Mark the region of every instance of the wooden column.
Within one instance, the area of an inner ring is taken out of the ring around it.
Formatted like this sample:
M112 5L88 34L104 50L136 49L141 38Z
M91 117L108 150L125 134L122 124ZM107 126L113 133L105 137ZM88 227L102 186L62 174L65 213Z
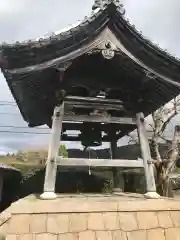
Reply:
M159 196L156 192L156 187L154 175L153 166L151 162L151 156L149 144L146 132L145 122L143 113L139 113L136 115L137 119L137 128L140 145L142 158L143 158L145 175L146 183L146 192L145 196L148 198L158 198Z
M41 199L52 199L56 198L55 189L56 179L57 167L56 158L58 155L59 151L61 134L63 117L64 115L64 103L62 103L62 105L55 107L53 115L52 124L52 131L51 138L49 146L48 157L46 165L46 169L44 187L44 192L41 196Z
M124 178L122 172L120 168L113 168L113 192L123 192L124 190ZM116 140L112 140L110 144L111 144L112 158L115 159L116 157L117 146L117 142Z

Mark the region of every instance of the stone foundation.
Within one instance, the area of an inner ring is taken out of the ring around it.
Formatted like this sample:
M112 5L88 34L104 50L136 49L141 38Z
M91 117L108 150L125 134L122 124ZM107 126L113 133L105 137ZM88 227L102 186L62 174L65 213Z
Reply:
M163 199L149 200L142 197L122 196L113 195L109 196L100 196L80 195L78 196L62 196L55 200L48 201L44 200L40 200L32 196L21 200L15 203L8 209L4 212L0 214L0 233L5 235L8 240L95 240L173 240L180 240L180 201L168 199Z

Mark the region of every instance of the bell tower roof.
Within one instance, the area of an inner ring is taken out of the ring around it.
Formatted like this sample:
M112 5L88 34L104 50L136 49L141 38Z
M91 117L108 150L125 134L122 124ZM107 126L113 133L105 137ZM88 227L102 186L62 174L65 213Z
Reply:
M59 90L64 89L70 96L95 97L101 92L109 99L113 98L122 102L127 116L131 116L138 112L143 112L146 116L175 97L180 93L180 60L176 58L152 43L139 32L136 30L135 26L131 25L124 15L125 12L120 0L94 0L93 10L91 14L82 21L77 24L70 27L51 36L14 44L4 44L0 45L0 67L23 116L30 126L37 126L50 123L53 110L56 103Z
M111 3L113 3L117 6L123 8L123 3L122 5L120 0L94 0L94 3L92 7L92 10L100 9L104 9L105 7Z

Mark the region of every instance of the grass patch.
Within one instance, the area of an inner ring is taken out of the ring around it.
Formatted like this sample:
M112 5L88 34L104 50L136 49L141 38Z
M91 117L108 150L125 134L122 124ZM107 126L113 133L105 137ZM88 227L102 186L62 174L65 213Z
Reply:
M40 170L44 169L44 165L33 164L29 163L15 162L13 162L9 164L11 166L15 168L20 170L23 176L30 176L35 174L35 172Z

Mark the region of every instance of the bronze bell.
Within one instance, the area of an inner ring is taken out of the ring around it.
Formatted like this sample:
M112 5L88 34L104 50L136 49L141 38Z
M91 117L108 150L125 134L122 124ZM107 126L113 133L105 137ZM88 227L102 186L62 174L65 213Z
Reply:
M97 126L95 126L90 123L85 123L84 122L82 131L81 134L82 132L81 144L86 147L101 146L102 144L102 136L100 128Z

